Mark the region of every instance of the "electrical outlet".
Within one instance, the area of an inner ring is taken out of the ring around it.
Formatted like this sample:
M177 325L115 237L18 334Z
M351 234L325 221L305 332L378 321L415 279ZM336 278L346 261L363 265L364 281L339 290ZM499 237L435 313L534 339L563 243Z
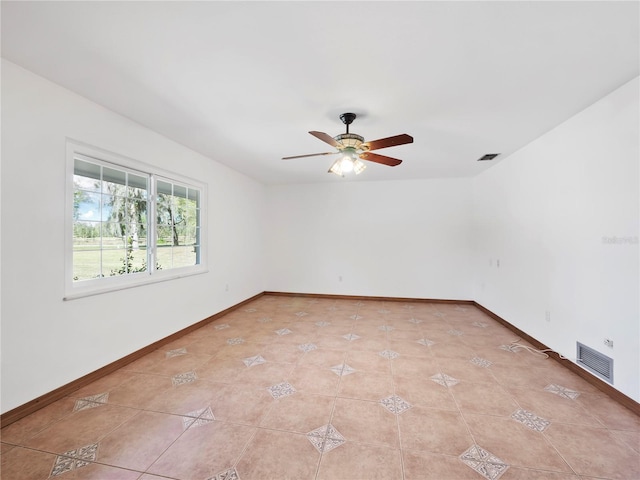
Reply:
M338 276L338 281L341 282L343 281L343 277L341 276L342 275Z
M225 284L225 291L228 292L229 290L229 284L227 284L229 283Z
M605 338L604 341L604 345L610 348L613 348L613 341L614 340Z
M500 266L500 260L498 259L496 259L496 267L499 268Z
M545 318L546 322L550 322L551 318L550 315L550 311L545 311Z

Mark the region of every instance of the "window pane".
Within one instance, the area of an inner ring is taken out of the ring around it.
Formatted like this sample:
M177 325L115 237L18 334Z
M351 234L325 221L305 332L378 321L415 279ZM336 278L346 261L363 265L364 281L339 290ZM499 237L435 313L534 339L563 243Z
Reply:
M163 270L173 268L172 252L173 248L169 245L158 245L156 252L157 263Z
M107 249L111 250L116 249L124 249L125 246L126 224L110 223L103 223L102 227L102 237L103 249Z
M94 222L86 222L78 221L73 224L74 229L73 234L73 249L77 250L100 249L101 243L100 227L98 223Z
M187 188L182 186L176 185L173 186L174 190L173 195L177 197L184 198L186 198L187 194L186 195L187 189Z
M85 190L100 191L101 167L95 164L77 159L74 160L74 185Z
M147 195L147 179L148 178L132 174L128 174L128 179L127 196L130 198L146 199Z
M98 221L100 218L100 195L96 193L92 193L81 190L74 190L74 220L91 220Z
M157 226L157 243L158 247L163 246L169 246L173 245L173 241L172 228L167 226Z
M100 269L101 259L101 252L98 250L74 250L73 255L73 281L79 281L93 279L99 277L101 273Z
M196 255L195 250L193 246L186 247L173 247L173 268L183 267L187 266L191 266L196 264Z

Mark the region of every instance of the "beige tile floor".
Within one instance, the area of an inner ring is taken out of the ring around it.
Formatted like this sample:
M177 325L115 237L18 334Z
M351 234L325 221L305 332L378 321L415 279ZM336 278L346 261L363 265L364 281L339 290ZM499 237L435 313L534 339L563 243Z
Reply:
M4 480L76 479L157 480L163 478L187 480L352 479L556 479L640 479L640 419L556 362L520 349L510 350L508 346L518 337L473 307L460 305L319 299L266 295L2 430L1 469Z

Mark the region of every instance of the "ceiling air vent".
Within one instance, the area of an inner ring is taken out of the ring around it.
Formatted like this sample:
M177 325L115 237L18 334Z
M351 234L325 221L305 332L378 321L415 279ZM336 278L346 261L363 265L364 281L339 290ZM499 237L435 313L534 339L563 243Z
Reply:
M613 359L597 351L578 342L577 343L577 363L604 380L613 385Z
M486 154L484 155L476 161L485 161L492 160L498 156L499 155L500 155L499 153L496 153L492 154Z

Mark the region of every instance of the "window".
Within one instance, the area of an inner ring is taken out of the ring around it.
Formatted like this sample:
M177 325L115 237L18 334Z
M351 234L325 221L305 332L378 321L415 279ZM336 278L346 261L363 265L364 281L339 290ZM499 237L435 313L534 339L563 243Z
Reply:
M69 189L73 204L70 233L70 251L67 272L67 298L183 276L204 271L202 243L203 234L202 217L204 186L179 176L143 165L137 162L74 144L70 144L69 160L72 182Z

